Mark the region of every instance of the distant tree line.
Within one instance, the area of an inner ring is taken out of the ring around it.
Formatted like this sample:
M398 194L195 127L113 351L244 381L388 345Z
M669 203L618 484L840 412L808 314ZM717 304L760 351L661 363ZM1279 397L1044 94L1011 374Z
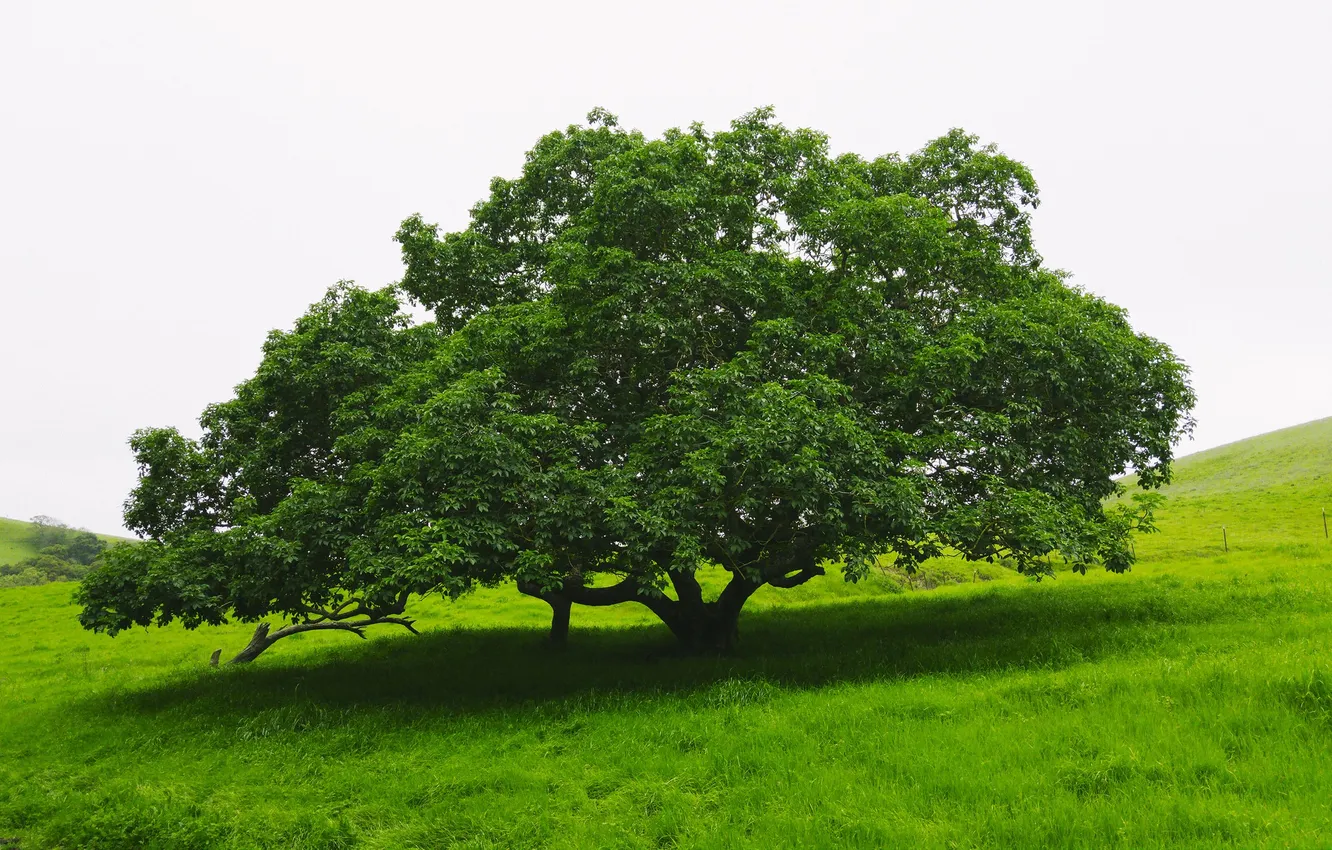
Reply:
M59 581L76 581L82 579L107 547L107 543L86 529L73 528L52 517L40 515L30 519L32 527L27 540L39 553L14 564L0 565L0 587L39 585Z

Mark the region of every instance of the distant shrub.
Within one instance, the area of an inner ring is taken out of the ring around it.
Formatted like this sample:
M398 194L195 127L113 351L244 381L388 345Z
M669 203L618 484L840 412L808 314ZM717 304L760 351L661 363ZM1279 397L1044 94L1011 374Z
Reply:
M67 560L89 567L108 547L106 542L91 532L76 529L64 545L68 552Z
M80 580L89 572L90 566L61 558L49 553L44 553L24 560L16 564L0 565L0 588L39 585L55 582Z
M40 585L49 582L37 570L29 568L21 568L17 565L0 565L0 588Z

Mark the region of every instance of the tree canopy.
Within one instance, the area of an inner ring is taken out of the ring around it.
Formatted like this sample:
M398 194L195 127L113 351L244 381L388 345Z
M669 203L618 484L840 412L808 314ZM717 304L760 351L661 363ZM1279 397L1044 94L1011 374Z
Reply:
M598 109L584 123L541 138L516 179L495 179L464 231L446 234L414 215L397 232L406 267L400 286L373 292L340 283L289 330L270 335L257 374L203 414L199 441L164 428L134 434L141 479L126 504L126 524L149 540L110 551L80 589L85 627L106 631L179 619L188 626L277 615L291 624L271 635L263 624L241 661L295 630L401 624L410 598L508 582L552 604L555 640L567 630L570 605L644 604L692 650L726 649L735 638L740 608L760 586L795 587L837 562L852 582L885 557L908 569L935 555L1007 560L1024 573L1040 575L1053 551L1075 564L1124 571L1134 562L1128 535L1151 524L1151 496L1129 509L1105 507L1127 469L1147 491L1169 480L1173 444L1191 425L1188 371L1164 344L1133 331L1122 310L1071 285L1066 274L1045 267L1031 240L1030 215L1039 195L1027 168L957 129L908 156L833 156L822 133L787 129L760 109L713 133L697 125L649 140ZM718 598L706 599L696 575L706 563L724 567L730 579ZM402 312L402 295L434 311L435 321L415 326Z

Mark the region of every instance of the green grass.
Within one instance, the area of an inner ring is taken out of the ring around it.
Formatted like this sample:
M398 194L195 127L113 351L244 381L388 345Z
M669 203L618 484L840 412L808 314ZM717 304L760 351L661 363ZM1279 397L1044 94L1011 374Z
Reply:
M0 591L0 836L21 838L23 847L151 848L1016 847L1319 847L1332 845L1332 549L1323 536L1319 510L1332 501L1332 419L1197 455L1182 462L1156 536L1139 539L1140 565L1128 576L1062 573L1039 584L1010 576L913 591L887 576L854 588L830 576L793 591L761 593L742 619L743 641L733 658L674 656L666 630L635 609L576 610L570 650L553 654L538 647L549 609L508 589L485 592L453 605L431 600L419 605L424 636L380 632L368 641L318 633L285 640L249 668L210 670L207 654L244 645L249 628L138 630L110 640L78 629L66 584ZM936 566L970 578L970 565Z

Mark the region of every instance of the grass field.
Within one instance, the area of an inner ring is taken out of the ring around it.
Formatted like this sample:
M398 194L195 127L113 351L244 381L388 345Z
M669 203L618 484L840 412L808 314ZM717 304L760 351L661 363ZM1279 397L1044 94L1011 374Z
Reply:
M740 651L724 659L675 657L666 630L632 609L576 610L570 650L553 654L539 647L549 609L508 589L484 592L454 605L429 600L418 607L425 635L304 635L283 641L249 668L211 670L207 655L243 646L250 628L140 630L112 639L80 631L66 585L0 590L0 834L33 848L222 848L1323 847L1332 844L1332 547L1324 538L1319 510L1332 506L1332 419L1192 456L1181 463L1156 535L1137 541L1141 564L1128 576L1068 573L1037 583L1011 576L914 591L887 577L851 588L830 575L793 591L767 591L745 610ZM948 564L961 577L972 576L970 565Z

